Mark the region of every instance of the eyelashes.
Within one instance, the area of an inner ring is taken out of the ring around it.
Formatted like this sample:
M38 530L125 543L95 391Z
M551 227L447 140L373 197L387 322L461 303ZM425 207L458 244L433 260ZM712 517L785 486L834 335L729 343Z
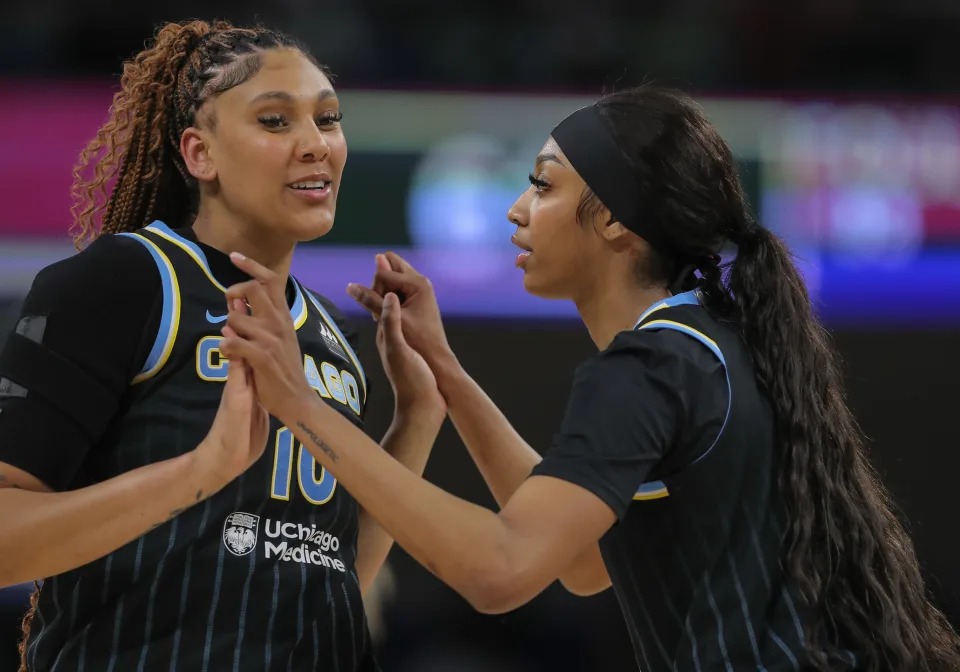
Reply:
M340 111L338 111L334 114L327 113L317 118L316 123L319 125L328 125L341 122L343 118L343 113Z
M279 130L289 126L289 122L286 116L282 114L271 114L257 117L260 124L268 129L273 130ZM343 117L343 113L339 111L335 113L325 113L314 120L318 127L328 127L340 122Z
M536 187L537 192L539 192L550 187L550 184L541 178L538 177L531 173L528 177L529 181L532 186Z

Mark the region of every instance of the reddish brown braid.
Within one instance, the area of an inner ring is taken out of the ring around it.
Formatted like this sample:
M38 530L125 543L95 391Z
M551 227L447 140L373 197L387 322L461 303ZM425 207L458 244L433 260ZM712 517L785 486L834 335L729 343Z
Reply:
M157 218L181 226L196 209L199 198L196 181L190 176L178 147L184 130L195 123L198 110L209 98L244 82L260 69L259 52L275 48L294 48L329 75L303 45L287 35L261 27L241 29L223 21L207 22L197 20L184 23L169 23L159 29L149 46L124 64L120 90L114 97L108 119L80 155L72 186L75 241L78 247L102 234L135 231ZM21 660L19 672L27 672L27 650L32 623L38 607L40 585L36 583L30 598L30 607L22 622L23 638L19 645Z
M261 63L256 54L270 48L293 47L317 64L304 47L289 36L263 28L238 28L224 21L171 23L161 27L150 45L124 64L120 91L114 96L109 118L80 155L72 186L75 242L79 246L105 233L134 231L159 218L175 226L185 224L191 214L195 214L199 196L196 181L189 175L178 147L184 130L195 123L198 110L209 98L243 82L256 73Z
M18 645L18 649L20 656L20 663L19 672L28 672L27 667L27 649L32 621L36 612L40 589L39 583L34 582L35 589L30 596L30 606L22 621L23 637Z

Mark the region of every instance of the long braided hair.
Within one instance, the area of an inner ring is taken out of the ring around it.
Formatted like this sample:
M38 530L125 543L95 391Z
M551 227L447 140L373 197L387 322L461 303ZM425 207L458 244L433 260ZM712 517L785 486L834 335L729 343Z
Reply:
M240 28L223 21L170 23L160 28L151 44L124 64L120 90L114 96L109 119L83 151L74 172L74 234L78 246L102 234L137 230L157 218L175 226L185 224L191 215L195 215L199 197L196 182L188 172L178 147L184 130L196 123L201 106L210 98L246 81L260 69L262 51L275 48L295 48L327 74L303 45L287 35L263 28Z
M73 229L75 244L80 247L105 233L136 231L157 218L175 226L189 223L199 204L199 187L188 171L178 148L183 131L198 122L197 116L203 104L216 95L245 82L260 70L262 51L278 48L295 48L328 76L328 70L317 62L303 45L287 35L261 27L241 28L224 21L206 22L197 20L184 23L169 23L161 27L146 48L124 63L120 89L113 98L109 119L84 149L75 168L72 192L75 200ZM40 587L37 583L22 624L23 636L19 646L21 660L19 672L27 672L27 652L32 622L37 609Z
M942 613L929 602L911 539L893 513L891 500L865 453L863 436L845 400L839 360L828 334L813 315L806 287L783 242L751 218L731 151L698 105L684 93L647 86L606 95L596 103L632 167L647 214L666 244L640 265L645 282L670 283L693 259L701 277L690 276L682 289L701 288L706 308L722 319L734 321L751 353L758 381L774 407L780 469L779 486L789 518L781 553L781 566L804 606L807 617L805 646L813 668L826 672L847 647L857 652L858 664L871 672L943 672L960 670L960 642ZM582 223L597 215L603 206L587 189L577 212ZM729 242L738 247L735 261L722 267L716 253Z

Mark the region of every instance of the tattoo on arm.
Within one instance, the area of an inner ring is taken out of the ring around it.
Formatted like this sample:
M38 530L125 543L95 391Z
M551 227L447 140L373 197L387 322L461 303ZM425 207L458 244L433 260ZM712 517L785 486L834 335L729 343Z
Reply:
M181 507L171 511L166 520L154 524L150 529L151 531L163 525L182 513L191 507ZM203 495L203 490L198 490L195 497L195 501L199 502Z
M328 445L324 442L304 423L298 421L298 425L311 440L316 445L326 454L330 457L331 461L337 462L339 458L338 454Z
M151 531L163 525L171 520L188 509L190 507L182 507L173 510L170 512L166 520L161 521L153 525L150 529Z
M166 522L174 518L187 510L191 506L184 506L171 511ZM195 496L195 502L199 502L203 495L203 490L198 490Z

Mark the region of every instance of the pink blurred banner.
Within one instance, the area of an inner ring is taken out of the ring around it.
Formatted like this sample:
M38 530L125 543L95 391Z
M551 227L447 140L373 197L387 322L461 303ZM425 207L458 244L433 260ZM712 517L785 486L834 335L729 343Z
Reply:
M70 225L70 189L74 164L80 152L102 123L107 119L112 93L109 83L89 82L39 82L7 81L0 84L0 202L0 235L33 236L66 236Z
M797 242L807 241L828 248L877 250L878 244L908 251L927 246L960 246L960 107L944 103L842 102L784 100L766 132L757 131L761 210L765 224ZM115 81L72 81L0 80L0 236L47 238L66 237L70 224L72 170L82 149L107 118Z

